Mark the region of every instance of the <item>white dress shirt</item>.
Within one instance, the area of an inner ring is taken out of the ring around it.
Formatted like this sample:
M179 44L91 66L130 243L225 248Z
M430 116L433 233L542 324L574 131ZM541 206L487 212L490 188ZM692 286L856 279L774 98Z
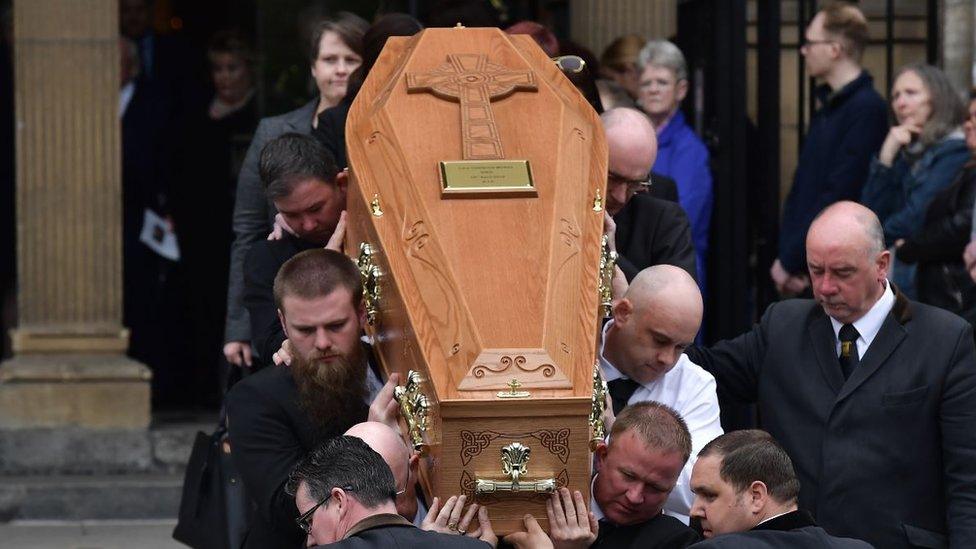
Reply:
M869 347L880 330L887 316L893 307L895 299L890 283L886 280L885 289L882 295L867 313L852 324L859 334L856 344L859 359L863 359ZM829 316L835 336L837 357L841 354L841 343L839 339L839 332L844 324Z
M687 355L682 354L673 368L665 375L645 385L638 387L629 400L628 404L646 401L655 401L668 406L677 411L686 422L692 438L692 453L680 474L677 482L664 507L665 513L681 520L687 525L689 512L694 499L690 486L691 473L699 451L706 444L723 433L720 421L720 411L716 391L716 383L712 375L690 360ZM602 342L599 357L604 377L608 382L625 376L604 357ZM604 327L604 337L613 320Z

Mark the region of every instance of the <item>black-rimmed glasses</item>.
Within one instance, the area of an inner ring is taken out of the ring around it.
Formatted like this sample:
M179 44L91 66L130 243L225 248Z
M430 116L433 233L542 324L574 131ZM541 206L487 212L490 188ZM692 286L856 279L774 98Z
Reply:
M608 172L607 179L609 184L626 184L628 191L637 192L643 191L649 189L652 183L651 177L643 180L638 180L628 179L613 172Z
M328 495L307 511L297 518L295 520L297 525L307 534L311 534L311 519L316 510L323 505L332 497L331 491ZM340 488L345 491L354 491L354 488L350 486Z

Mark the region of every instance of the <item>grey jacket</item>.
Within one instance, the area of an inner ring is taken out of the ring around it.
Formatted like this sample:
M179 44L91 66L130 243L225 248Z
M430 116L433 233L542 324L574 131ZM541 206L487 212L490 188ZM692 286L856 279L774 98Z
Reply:
M260 180L258 167L261 151L268 142L284 133L295 132L308 135L312 131L311 123L318 103L317 98L300 108L278 116L264 118L260 121L246 155L238 177L236 197L232 223L235 237L231 250L225 330L225 342L236 341L251 341L251 332L248 314L243 304L244 286L243 265L251 244L264 238L270 231L276 211L273 205L266 197L264 187Z

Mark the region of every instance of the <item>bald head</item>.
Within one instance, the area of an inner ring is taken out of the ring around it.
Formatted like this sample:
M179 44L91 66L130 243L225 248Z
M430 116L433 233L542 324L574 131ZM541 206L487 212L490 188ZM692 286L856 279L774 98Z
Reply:
M808 243L812 236L817 240L831 239L840 240L848 240L856 239L862 248L864 253L871 256L881 252L885 249L883 228L877 215L870 209L858 203L849 201L840 201L829 206L819 213L812 223L808 232Z
M685 316L695 319L700 323L703 306L701 294L696 282L684 269L671 265L655 265L639 272L632 281L624 297L632 303L635 311L642 311L649 307L669 307ZM693 329L697 332L697 326Z
M601 116L609 148L609 161L610 171L627 179L645 179L656 159L657 151L657 140L655 130L647 116L634 108L615 108L604 112Z
M623 374L639 383L646 384L664 375L674 367L685 348L693 342L700 326L703 309L701 294L694 279L683 269L669 265L658 265L643 270L634 278L622 299L615 305L613 314L614 322L608 330L604 342L604 356Z
M876 215L869 209L857 203L844 201L836 203L828 207L815 218L807 234L807 259L813 293L828 315L842 323L851 323L862 317L877 301L884 291L891 253L885 250L883 229Z
M399 434L383 423L377 422L364 422L355 425L346 431L345 435L353 436L359 438L379 454L390 467L396 481L398 488L402 488L407 481L410 453Z

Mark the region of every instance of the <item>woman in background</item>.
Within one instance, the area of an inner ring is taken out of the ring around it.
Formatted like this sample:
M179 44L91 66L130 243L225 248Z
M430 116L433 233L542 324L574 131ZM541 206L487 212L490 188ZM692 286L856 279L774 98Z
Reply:
M896 122L891 128L876 159L872 160L868 179L862 191L862 202L877 214L882 224L886 246L893 246L898 240L909 238L922 230L927 209L935 196L954 182L962 167L971 157L961 127L966 115L966 109L947 77L940 69L926 64L912 64L898 70L892 90L891 100ZM892 266L893 272L889 277L900 291L915 300L915 266L904 263L896 256Z
M344 12L335 19L325 21L317 26L311 37L309 54L310 70L317 87L317 96L299 109L278 116L261 119L244 160L238 179L233 218L233 229L236 236L231 249L227 304L227 313L223 352L229 362L238 366L251 366L250 325L243 303L243 263L249 249L255 241L265 238L272 227L275 211L266 198L258 172L258 163L261 151L267 142L287 132L310 134L319 113L337 104L346 94L349 77L362 61L362 38L368 24L358 16Z
M640 76L638 105L649 117L657 132L658 154L651 172L673 178L677 184L678 200L689 219L696 256L698 282L704 296L706 285L706 259L708 254L710 225L713 202L713 183L709 165L709 153L703 142L686 122L680 106L688 91L687 65L680 49L669 41L655 40L647 43L640 52L639 61Z
M917 264L916 289L919 301L951 311L964 318L972 324L976 324L976 285L970 277L962 257L962 252L969 241L973 226L974 201L976 197L976 160L971 156L952 184L935 196L927 209L922 230L907 239L896 241L896 256L902 263ZM976 153L976 88L971 93L967 120L964 125L965 141L971 155Z

